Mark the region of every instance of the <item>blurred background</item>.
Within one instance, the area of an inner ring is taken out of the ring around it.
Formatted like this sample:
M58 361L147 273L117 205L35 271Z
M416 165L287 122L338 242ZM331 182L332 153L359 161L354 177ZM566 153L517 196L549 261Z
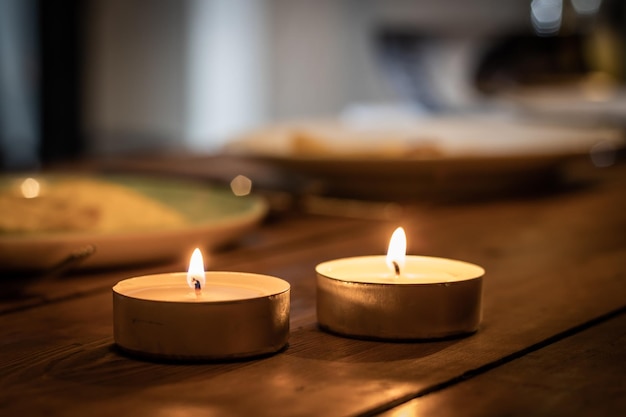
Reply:
M493 104L489 99L519 86L555 84L584 79L599 85L622 85L626 76L626 2L619 0L153 0L88 0L84 1L0 0L0 159L3 170L34 169L43 164L80 157L175 152L213 153L238 134L254 127L285 120L405 111L411 114L451 113Z

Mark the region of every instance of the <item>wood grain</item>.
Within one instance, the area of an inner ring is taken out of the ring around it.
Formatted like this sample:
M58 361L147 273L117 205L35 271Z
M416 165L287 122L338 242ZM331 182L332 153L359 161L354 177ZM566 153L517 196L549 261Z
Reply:
M626 168L618 167L601 175L602 182L575 191L534 199L483 202L479 204L441 207L412 206L395 223L352 221L328 217L288 218L282 223L265 225L255 240L224 253L215 263L219 266L280 276L292 283L292 328L289 347L278 355L244 362L191 364L149 362L121 355L112 345L111 298L108 288L101 288L112 276L96 277L98 290L0 315L3 337L0 341L0 407L5 415L28 414L109 416L113 414L154 415L257 415L290 416L367 414L406 402L419 394L484 369L492 369L464 384L456 384L415 401L433 400L424 410L434 410L446 393L464 386L465 404L476 403L478 411L493 409L495 415L512 413L505 398L506 384L522 383L530 398L546 402L539 411L567 410L577 416L576 409L566 407L563 381L572 379L576 390L585 387L575 370L536 387L529 380L544 379L559 366L554 361L566 351L574 352L567 364L580 367L581 374L591 374L595 366L608 366L609 360L583 362L586 350L596 357L606 354L623 363L623 320L620 316L601 325L593 321L626 308L626 213ZM479 332L467 338L409 343L388 343L342 338L318 330L315 319L314 266L321 261L346 256L382 253L395 224L402 224L408 229L410 253L458 258L484 265L487 271L484 289L484 320ZM620 406L618 391L594 390L590 398ZM449 415L466 414L460 400L444 410ZM472 397L494 388L494 404ZM617 370L605 379L597 378L598 383L617 383ZM529 367L527 380L516 372ZM502 367L504 373L491 380L491 376ZM551 391L563 399L550 400ZM76 279L86 282L92 278L85 276ZM577 335L555 339L555 335ZM504 387L497 391L499 380Z
M499 367L457 384L452 387L413 400L380 415L387 417L414 415L436 415L441 417L463 415L468 417L490 415L525 416L583 415L592 416L611 416L622 415L626 409L626 353L623 348L626 343L626 313L619 316Z

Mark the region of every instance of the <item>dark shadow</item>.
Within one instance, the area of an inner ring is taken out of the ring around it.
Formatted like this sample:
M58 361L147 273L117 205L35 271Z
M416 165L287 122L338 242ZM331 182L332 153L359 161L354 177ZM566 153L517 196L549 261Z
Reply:
M2 278L0 278L0 302L13 301L23 301L40 297L40 294L33 292L30 288L37 282L37 278L32 274L22 272L4 271L1 274Z
M389 362L426 357L437 353L459 342L462 338L458 337L432 340L406 340L386 341L355 338L338 335L324 331L314 324L293 330L290 337L290 347L284 354L311 359L349 363L364 363Z
M289 345L284 346L276 352L266 353L241 357L219 358L206 358L178 357L164 356L135 351L124 348L116 344L112 344L111 349L116 354L135 360L165 365L185 365L208 364L217 364L240 363L251 362L270 357L285 351Z
M79 350L75 350L50 361L46 371L47 376L54 379L75 381L85 385L94 385L107 387L117 391L124 391L130 388L140 388L173 384L184 381L203 380L210 379L243 367L249 366L275 355L271 354L235 360L212 361L159 359L155 357L131 354L108 340L93 346L83 347ZM278 353L285 351L286 347Z
M487 203L497 201L543 200L588 191L597 185L597 181L591 180L569 180L558 177L556 178L546 178L544 182L510 189L499 190L498 192L472 195L454 195L443 197L434 202L445 205L469 205Z

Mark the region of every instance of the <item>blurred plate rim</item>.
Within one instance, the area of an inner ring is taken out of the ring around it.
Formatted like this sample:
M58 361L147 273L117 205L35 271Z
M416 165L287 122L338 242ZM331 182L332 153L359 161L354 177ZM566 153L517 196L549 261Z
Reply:
M65 259L74 251L88 245L94 245L97 251L78 266L82 268L97 268L122 266L172 260L191 252L196 245L205 251L210 251L235 240L262 220L268 211L268 204L261 196L251 195L240 197L232 195L233 199L246 198L250 203L245 210L222 218L209 218L205 220L191 223L184 227L107 232L74 231L36 232L31 233L17 232L0 232L0 270L9 270L13 271L28 270L36 271L49 269ZM200 180L161 176L136 174L99 174L87 173L83 177L104 180L118 178L131 178L139 181L146 180L156 183L163 182L192 185L209 194L218 190L222 196L227 196L226 187L204 183ZM14 180L31 177L36 178L76 178L76 174L54 173L16 173L0 175L2 182Z

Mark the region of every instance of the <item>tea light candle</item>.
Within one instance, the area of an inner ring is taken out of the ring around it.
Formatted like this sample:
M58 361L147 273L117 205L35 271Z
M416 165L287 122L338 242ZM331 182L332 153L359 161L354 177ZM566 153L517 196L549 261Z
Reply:
M365 256L331 260L317 265L317 319L321 328L337 334L363 338L401 340L442 338L475 332L478 328L481 318L483 268L466 262L442 258L418 256L406 256L406 238L403 228L398 228L392 236L387 256Z
M158 358L193 360L213 360L242 358L274 353L286 346L289 332L290 284L278 278L264 275L235 272L205 272L201 252L197 248L191 258L189 272L147 275L121 281L113 287L114 338L120 348L131 353Z

